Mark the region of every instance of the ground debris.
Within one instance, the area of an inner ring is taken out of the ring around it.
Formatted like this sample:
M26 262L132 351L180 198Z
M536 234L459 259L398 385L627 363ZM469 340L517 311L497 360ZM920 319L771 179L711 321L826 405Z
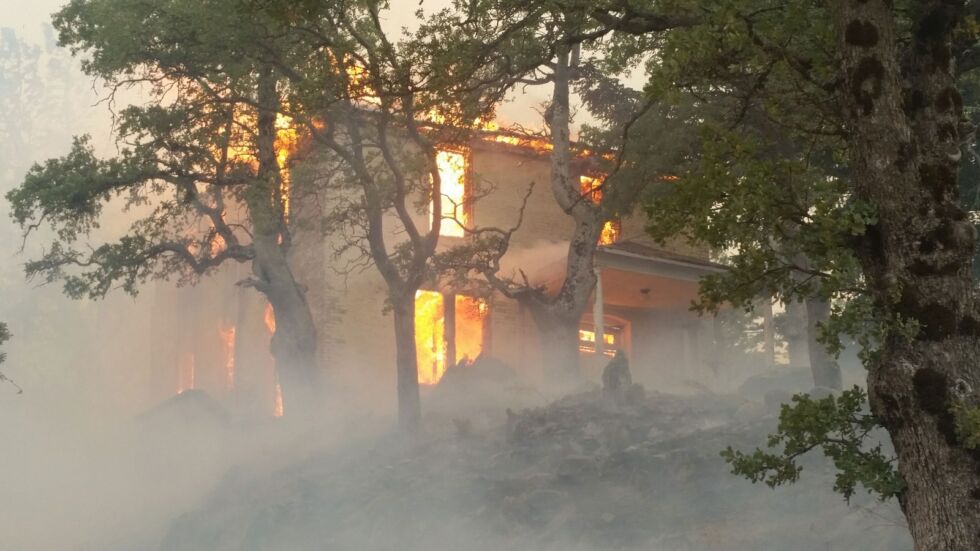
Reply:
M733 396L716 395L685 397L650 392L623 403L610 403L599 388L561 398L545 406L506 411L506 422L488 429L456 425L409 448L383 446L312 461L305 466L238 481L218 490L225 497L175 523L170 541L207 542L207 547L165 544L164 549L396 549L428 551L502 549L553 550L754 551L758 549L902 551L911 549L906 530L899 526L885 526L861 510L876 506L857 499L849 509L831 490L832 473L818 462L809 466L798 487L774 491L734 477L718 453L728 445L749 449L763 443L776 420L764 405Z

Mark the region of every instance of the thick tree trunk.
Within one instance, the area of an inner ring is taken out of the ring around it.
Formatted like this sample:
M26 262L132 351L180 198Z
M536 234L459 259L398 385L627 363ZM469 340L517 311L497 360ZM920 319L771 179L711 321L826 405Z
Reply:
M532 310L536 324L540 333L542 358L544 370L551 377L562 382L571 383L578 380L581 375L579 357L579 344L578 333L580 316L556 315L548 310L539 306L536 312Z
M290 268L287 255L289 239L285 216L281 174L275 144L277 135L276 124L279 103L275 79L269 71L259 76L258 87L257 146L258 165L257 182L245 193L251 219L255 254L253 269L255 276L254 287L266 296L273 308L276 323L271 343L271 347L283 396L283 409L288 417L306 417L314 415L318 386L316 351L316 332L311 312L302 287L296 280Z
M553 196L560 207L574 219L574 234L570 237L562 285L555 296L526 295L524 303L532 312L541 336L546 368L549 374L568 380L574 380L580 377L578 342L578 327L596 284L594 260L603 223L599 209L589 198L582 196L577 176L572 174L572 154L570 136L570 82L572 77L569 65L572 55L569 48L562 46L557 53L555 66L553 95L547 119L551 132L552 149L550 182Z
M398 297L393 297L393 313L396 342L396 360L398 411L399 426L406 432L413 433L418 431L421 421L421 414L415 331L415 299L414 292Z
M878 309L892 325L898 320L917 322L919 331L913 336L893 330L885 340L869 374L869 395L873 412L881 418L895 445L899 469L908 487L899 497L918 551L963 551L980 549L980 455L957 434L954 412L957 407L977 407L980 388L980 324L970 270L975 242L974 228L956 202L960 123L962 102L954 84L950 44L953 29L962 16L962 1L934 0L914 4L912 41L908 48L899 52L894 9L890 0L837 0L831 4L837 30L842 68L841 95L848 125L855 197L876 207L878 224L869 228L856 250Z
M303 417L315 415L317 392L320 388L316 355L317 338L313 318L302 288L295 279L279 246L271 237L255 234L256 258L252 267L263 282L260 287L273 309L275 325L270 347L275 362L280 385L282 389L284 414L290 417Z
M805 304L794 300L786 303L780 330L786 341L788 351L790 366L794 368L800 368L811 364L808 353L807 308Z
M842 390L842 381L841 370L834 356L829 353L826 346L818 341L820 324L827 322L830 316L830 305L828 301L818 298L810 298L806 300L805 309L806 331L808 359L815 387L836 390Z

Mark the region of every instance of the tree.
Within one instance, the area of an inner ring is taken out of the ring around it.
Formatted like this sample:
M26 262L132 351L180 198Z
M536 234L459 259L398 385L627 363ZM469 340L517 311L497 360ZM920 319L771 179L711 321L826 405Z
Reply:
M595 257L604 228L621 216L627 216L634 210L638 197L662 174L665 165L644 164L642 176L620 165L623 159L596 154L622 148L622 137L639 118L667 123L667 113L642 100L641 94L622 85L616 77L618 68L608 65L575 38L595 28L597 24L575 10L545 3L521 4L510 0L498 0L456 15L459 25L476 22L480 25L498 24L507 29L494 44L521 51L520 62L509 64L500 69L506 74L498 86L508 91L514 86L550 86L552 97L544 112L545 131L539 135L524 133L531 141L547 144L551 165L549 189L555 202L574 223L568 241L564 275L556 289L546 289L501 272L501 263L523 219L523 208L515 216L515 227L467 227L471 242L440 254L440 269L464 279L475 273L481 275L493 289L527 307L540 331L550 373L568 378L579 377L579 325L596 286ZM581 143L572 143L572 94L577 92L592 115L605 124L605 128L584 129ZM666 147L653 157L662 162L684 147L681 139ZM596 177L597 184L584 191L578 176L584 171ZM620 169L630 173L630 177L619 178Z
M786 297L818 297L834 301L834 315L824 329L824 340L835 345L835 336L845 332L860 339L867 365L870 414L861 412L862 390L815 402L803 396L783 410L780 428L770 443L785 446L781 453L746 456L728 451L738 472L779 484L798 475L795 457L819 446L842 468L838 488L847 495L860 483L883 495L897 495L919 550L967 550L980 546L980 513L975 498L980 462L976 447L980 339L972 265L976 245L975 230L959 200L958 170L963 142L971 140L956 79L976 67L976 3L932 1L901 3L841 0L825 4L723 1L697 5L682 3L603 3L587 8L607 29L641 37L626 46L630 56L657 48L650 92L678 97L690 94L715 117L700 119L704 148L665 204L679 208L669 222L703 241L719 241L737 249L730 274L704 282L702 307L733 301L740 305L762 288ZM879 423L891 436L897 459L897 478L881 448L863 444ZM768 244L774 232L809 261L802 266ZM741 120L754 115L785 132L752 132ZM650 207L651 215L664 215L662 208Z
M459 223L457 216L445 217L438 160L440 148L463 148L476 122L488 117L499 98L494 60L500 58L480 56L486 44L481 39L498 31L494 28L476 29L449 57L446 47L428 30L396 39L388 34L381 23L388 3L368 0L334 3L289 2L265 7L268 14L283 21L292 33L303 37L304 55L284 60L292 75L283 110L309 133L312 143L321 148L308 159L310 178L297 183L296 193L322 196L325 207L324 229L341 242L336 253L355 266L373 265L384 279L394 324L399 425L409 433L419 429L421 415L415 333L415 293L434 278L431 264L444 224ZM441 28L442 33L460 33L460 29Z
M252 262L254 277L244 282L264 294L274 309L277 325L272 345L286 399L297 413L308 413L315 385L315 330L302 287L294 278L287 261L291 243L286 196L277 142L282 137L278 122L285 77L275 65L294 44L281 37L282 26L236 1L199 3L175 2L149 4L127 0L74 0L54 16L61 44L84 56L83 68L90 76L105 80L111 90L110 103L119 90L140 85L152 98L146 105L126 107L117 114L118 157L106 160L97 158L86 137L76 138L70 154L33 166L20 186L7 195L15 219L27 236L42 226L49 226L57 236L40 258L27 262L27 277L41 276L49 281L62 280L68 296L100 298L117 286L134 295L145 280L177 277L182 282L195 281L226 261ZM137 220L117 240L92 247L85 242L105 217L104 208L119 205L129 209Z
M0 322L0 345L8 341L12 337L8 329L6 323ZM22 393L22 389L1 371L0 374L0 382L7 382L13 385L17 388L18 394ZM2 365L6 359L6 353L0 351L0 365Z

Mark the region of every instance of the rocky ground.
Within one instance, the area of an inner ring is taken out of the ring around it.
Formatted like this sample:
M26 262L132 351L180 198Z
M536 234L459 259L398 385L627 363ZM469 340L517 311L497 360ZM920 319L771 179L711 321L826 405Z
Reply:
M414 443L388 437L311 455L305 460L275 467L245 466L230 472L205 504L175 520L161 548L168 550L282 550L305 549L356 550L608 549L681 551L694 550L912 550L898 508L862 496L849 505L831 491L832 471L820 456L808 458L802 481L792 487L773 490L731 476L718 451L729 445L747 449L758 445L775 423L775 407L734 396L708 395L686 397L634 392L626 403L611 403L598 388L567 396L542 407L505 412L498 422L461 416L441 425L445 428Z

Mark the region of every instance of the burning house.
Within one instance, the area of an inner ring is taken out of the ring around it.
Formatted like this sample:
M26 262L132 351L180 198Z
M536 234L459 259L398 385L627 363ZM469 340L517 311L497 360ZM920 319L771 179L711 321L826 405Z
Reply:
M650 388L674 388L685 380L697 380L710 385L716 378L717 340L713 322L687 311L702 276L722 270L705 253L681 243L659 248L645 233L643 216L628 216L605 223L594 265L598 279L591 306L579 324L579 350L584 370L594 378L615 350L622 350L630 360L635 379ZM445 250L469 238L463 227L513 227L519 210L525 212L501 264L504 270L525 274L531 284L553 290L564 277L565 256L573 223L557 204L548 186L551 167L549 150L507 135L488 133L464 147L440 150L437 159L442 185L442 225L439 248ZM228 266L196 287L156 289L161 321L178 319L165 311L195 308L194 326L174 324L154 328L171 336L155 355L155 385L166 394L197 387L227 397L226 402L237 407L282 415L282 397L277 386L275 365L266 345L275 325L260 294L233 284L247 275L248 266ZM389 381L394 388L395 340L386 311L387 288L379 272L343 246L344 237L321 231L316 221L326 215L322 201L294 197L293 271L305 287L318 331L318 355L329 383L351 397L376 391L378 381ZM434 283L416 293L416 341L420 384L436 385L448 368L486 354L533 378L542 375L544 349L534 317L520 303L491 290L475 276L473 286L447 288ZM583 167L577 177L585 199L599 200L601 175L589 172ZM420 200L419 227L427 227L433 214Z

